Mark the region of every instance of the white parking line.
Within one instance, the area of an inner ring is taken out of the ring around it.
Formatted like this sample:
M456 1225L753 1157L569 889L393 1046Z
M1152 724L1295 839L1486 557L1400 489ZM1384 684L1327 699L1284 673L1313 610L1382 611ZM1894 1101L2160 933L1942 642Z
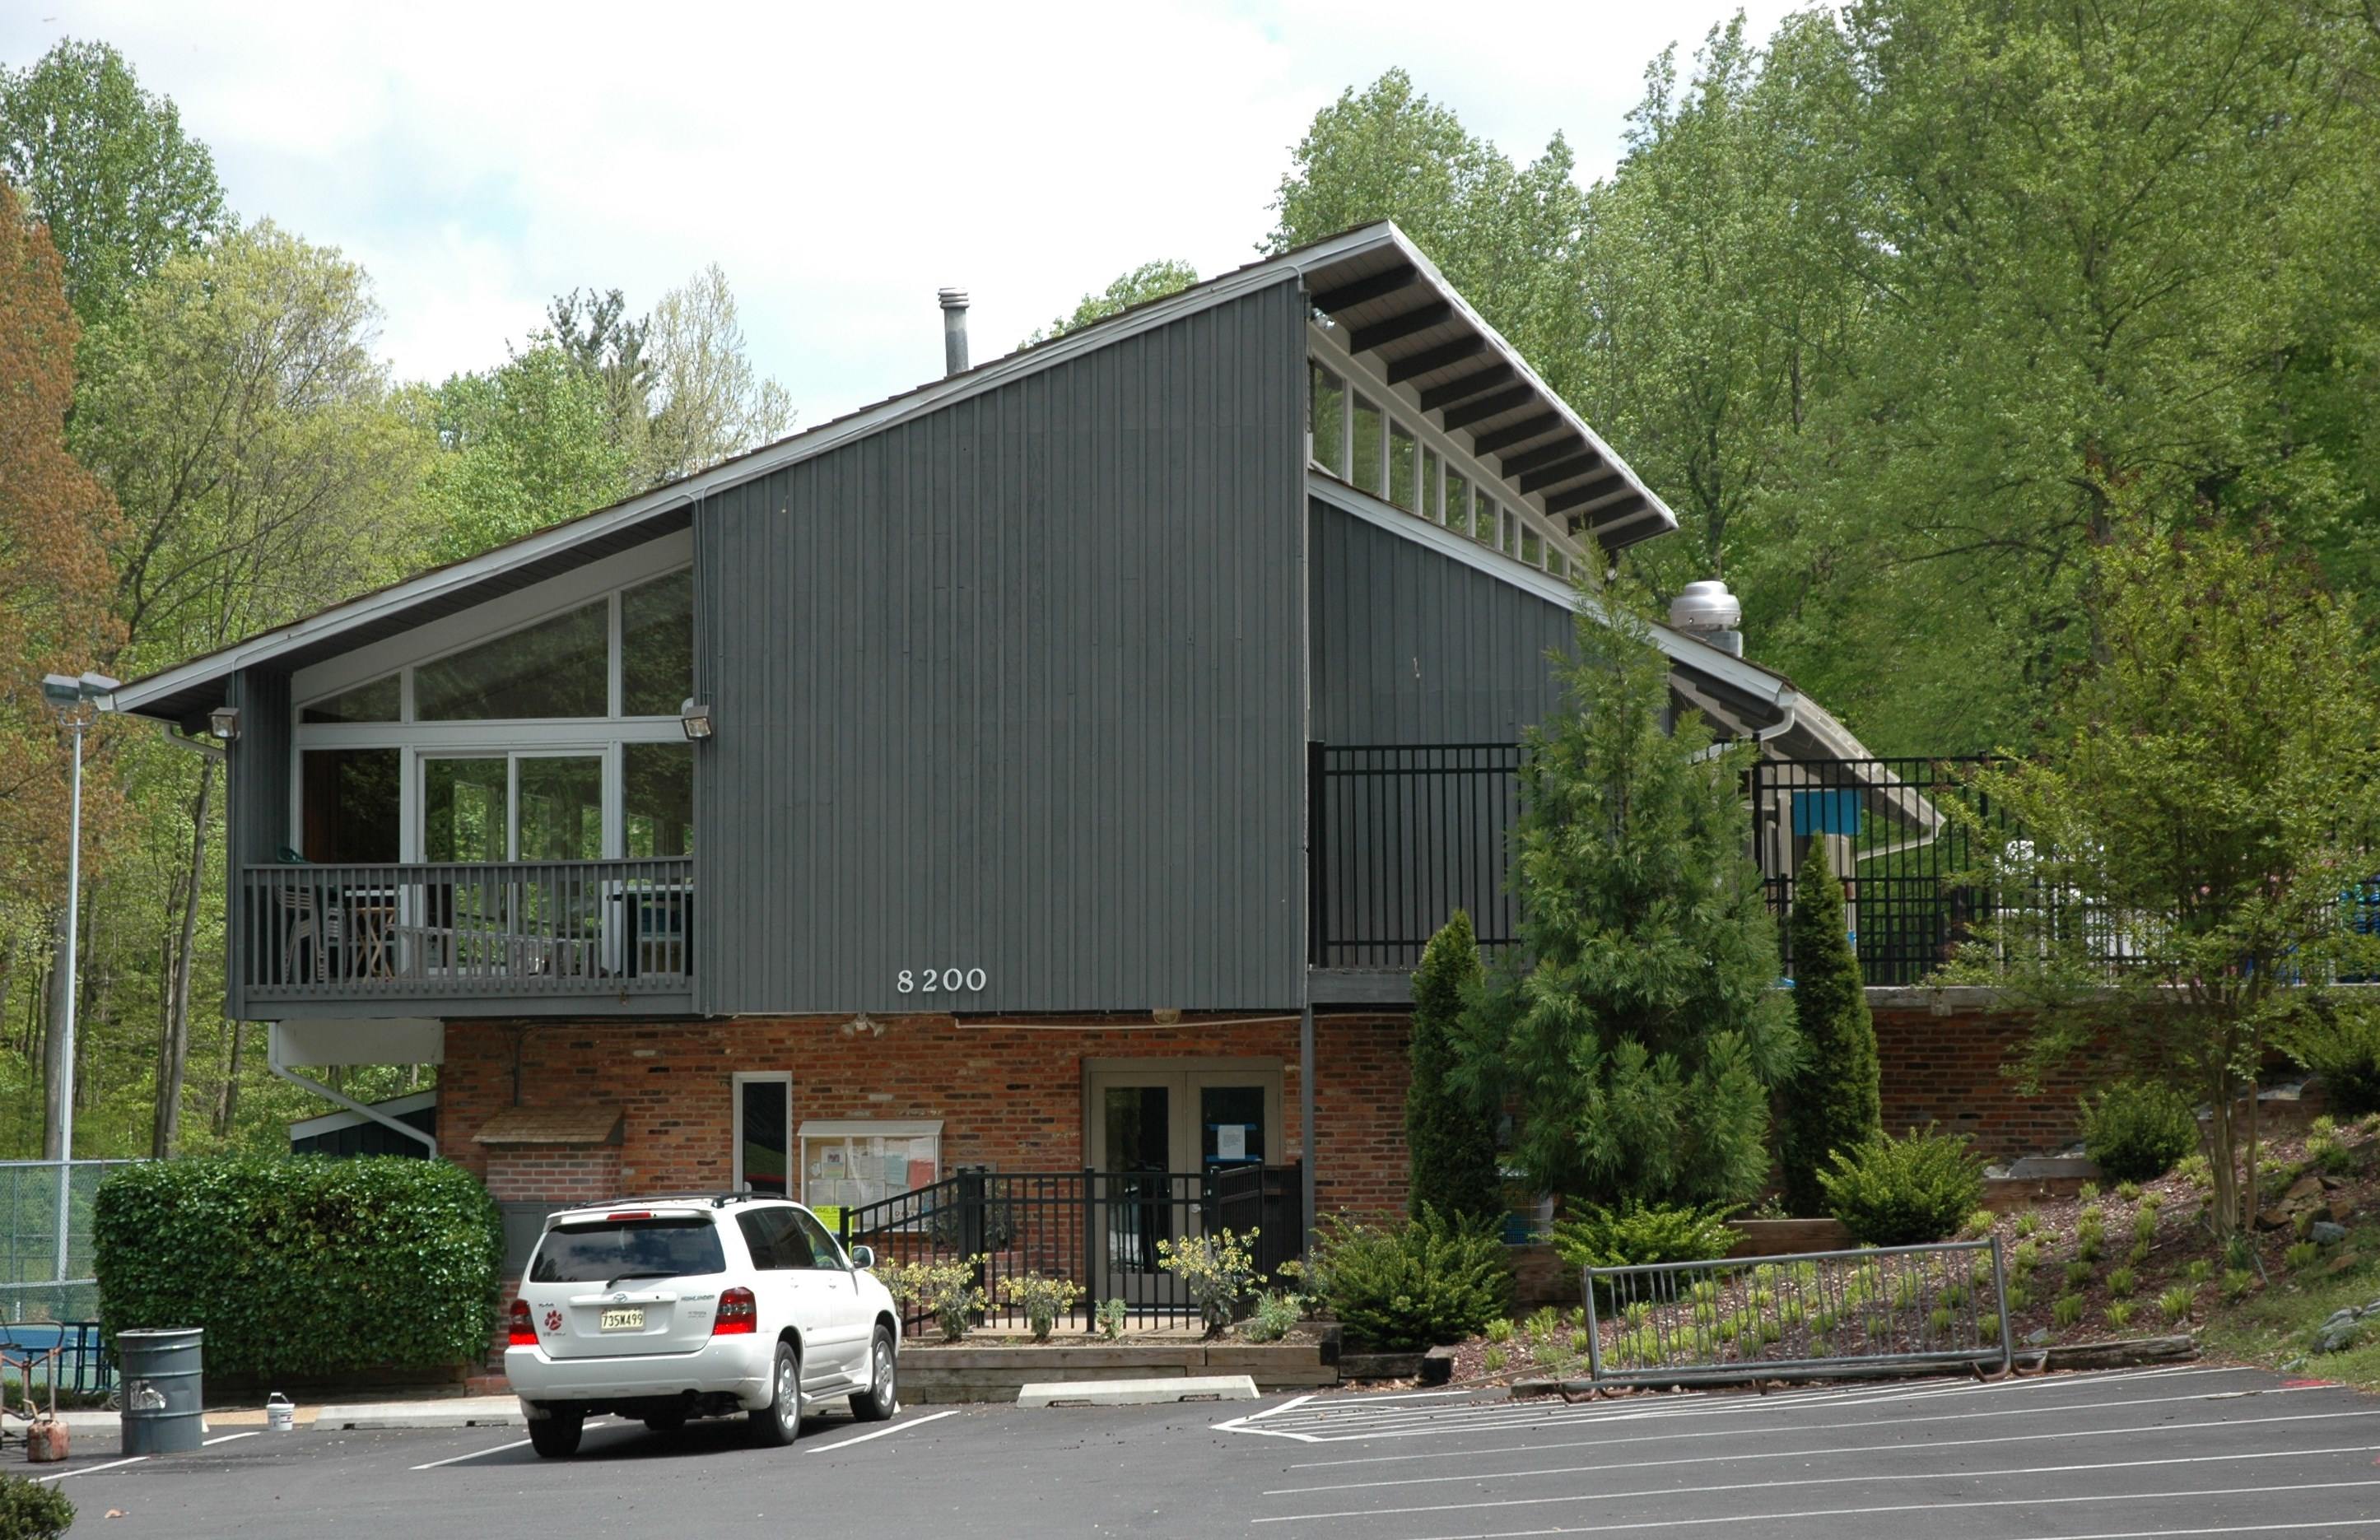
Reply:
M1834 1446L1815 1449L1768 1450L1741 1454L1719 1454L1644 1461L1621 1461L1512 1471L1465 1471L1443 1475L1388 1478L1266 1490L1262 1496L1281 1496L1464 1482L1471 1483L1782 1459L1811 1460L1865 1454L1896 1454L2034 1441L2180 1433L2200 1428L2232 1428L2312 1421L2380 1416L2380 1410L2355 1410L2198 1423L2164 1423L2144 1426L2089 1429L1961 1439L1940 1443L1901 1441L1884 1445ZM1476 1450L1474 1455L1485 1457L1502 1451ZM1512 1453L1533 1453L1534 1449L1515 1449Z
M808 1453L823 1453L844 1449L897 1433L904 1432L957 1413L959 1407L946 1410L898 1422L879 1429L823 1445L813 1444L807 1449Z
M222 1436L203 1440L203 1447L209 1447L243 1438L260 1436L261 1430L249 1430Z
M2235 1399L2233 1392L2197 1395L2133 1397L2046 1406L2030 1405L1985 1411L1955 1412L1885 1419L1865 1418L1834 1422L1732 1426L1709 1430L1650 1433L1630 1437L1576 1439L1529 1446L1531 1451L1692 1438L1740 1437L1777 1432L1815 1433L2020 1416L2039 1419L2070 1413L2133 1406L2181 1405L2193 1401ZM1492 1413L1462 1427L1449 1425L1374 1432L1300 1433L1275 1426L1240 1428L1235 1431L1323 1443L1452 1435L1468 1431L1532 1430L1567 1431L1584 1423L1658 1421L1683 1413L1600 1412L1548 1409L1533 1419L1516 1415L1491 1419ZM1469 1449L1426 1450L1307 1462L1296 1468L1397 1462L1427 1459L1475 1458L1480 1450ZM2335 1386L2280 1386L2259 1393L2274 1396L2337 1388ZM1755 1413L1765 1409L1756 1401L1728 1409L1730 1414ZM1718 1409L1707 1409L1692 1415L1720 1416Z
M152 1457L144 1455L121 1459L113 1461L56 1473L30 1478L37 1484L54 1482L141 1462Z
M2008 1477L2035 1477L2163 1467L2368 1453L2380 1446L2366 1444L2322 1449L2248 1452L1980 1471L1899 1473L1791 1479L1682 1487L1669 1487L1483 1500L1396 1508L1377 1508L1257 1517L1250 1523L1309 1522L1321 1520L1370 1519L1423 1513L1682 1497L1705 1497L1723 1493L1922 1481L1978 1481ZM1966 1503L1953 1501L1931 1506L1994 1506L1987 1502ZM2088 1500L2129 1500L2128 1495L2109 1495Z
M2108 1496L2095 1495L2056 1498L2032 1497L1763 1513L1756 1516L1765 1524L1802 1519L1860 1517L1914 1512L1937 1513L1948 1510L2062 1506L2085 1503L2138 1502L2239 1496L2252 1496L2380 1486L2380 1479ZM1714 1525L1741 1525L1750 1521L1746 1515L1730 1514L1500 1532L1472 1531L1421 1538L1425 1540L1531 1540L1543 1536L1599 1534ZM2371 1522L2350 1520L2328 1524L2277 1525L2264 1523L2213 1530L2128 1532L2142 1540L2149 1536L2237 1533L2258 1534L2289 1528L2320 1528ZM2122 1535L2058 1537L2062 1540L2126 1540Z
M509 1443L409 1467L414 1471L429 1470L480 1458L528 1446L531 1441L526 1437Z

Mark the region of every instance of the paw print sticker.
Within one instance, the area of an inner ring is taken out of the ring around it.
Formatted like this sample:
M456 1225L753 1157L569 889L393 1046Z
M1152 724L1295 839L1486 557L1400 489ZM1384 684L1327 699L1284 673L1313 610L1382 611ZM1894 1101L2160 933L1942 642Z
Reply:
M545 1329L549 1333L555 1333L561 1329L564 1317L559 1310L550 1308L544 1317Z

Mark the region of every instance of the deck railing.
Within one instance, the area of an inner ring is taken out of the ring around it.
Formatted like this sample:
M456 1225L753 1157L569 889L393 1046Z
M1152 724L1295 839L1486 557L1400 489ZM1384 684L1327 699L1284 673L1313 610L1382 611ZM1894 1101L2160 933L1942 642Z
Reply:
M1428 940L1457 906L1468 912L1482 947L1503 947L1513 939L1513 914L1505 885L1510 833L1520 810L1520 745L1493 743L1402 746L1311 745L1309 750L1309 842L1310 962L1318 967L1412 968Z
M250 1000L370 1000L528 995L680 994L689 987L694 900L693 858L481 864L281 865L243 867L239 877L239 967Z

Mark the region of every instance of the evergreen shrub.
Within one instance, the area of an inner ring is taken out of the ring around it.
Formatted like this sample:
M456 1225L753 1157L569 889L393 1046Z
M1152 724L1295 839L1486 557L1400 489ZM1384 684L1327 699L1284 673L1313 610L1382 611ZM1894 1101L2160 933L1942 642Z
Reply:
M1819 1213L1825 1199L1817 1179L1834 1152L1863 1145L1881 1133L1880 1063L1876 1034L1856 955L1849 939L1842 887L1830 867L1825 839L1814 839L1797 879L1788 926L1793 980L1792 1000L1804 1050L1802 1064L1784 1090L1779 1146L1785 1203L1796 1216Z
M1733 1206L1702 1207L1629 1204L1611 1208L1585 1204L1553 1227L1552 1242L1560 1256L1572 1267L1622 1267L1716 1259L1728 1255L1737 1237L1726 1222Z
M2380 1110L2380 1011L2343 1007L2316 1011L2290 1032L2288 1046L2293 1057L2322 1080L2334 1114L2350 1119Z
M1982 1200L1982 1170L1964 1136L1937 1134L1930 1130L1896 1140L1885 1134L1855 1148L1835 1152L1831 1169L1818 1174L1828 1208L1862 1244L1896 1245L1933 1243L1952 1235Z
M1453 1082L1466 998L1479 987L1482 972L1471 919L1458 908L1427 945L1412 980L1415 1007L1411 1023L1410 1077L1405 1104L1410 1212L1417 1215L1425 1205L1444 1215L1500 1217L1505 1210L1492 1120L1485 1117Z
M1370 1226L1340 1219L1326 1223L1318 1244L1322 1258L1316 1276L1326 1280L1325 1303L1351 1345L1369 1351L1403 1352L1453 1343L1476 1334L1509 1314L1512 1291L1512 1264L1497 1221L1488 1217L1447 1218L1427 1207L1400 1225Z
M2110 1085L2082 1104L2082 1128L2085 1152L2107 1175L2121 1181L2148 1181L2165 1175L2199 1145L2198 1121L2189 1103L2174 1089L2154 1082L2128 1081Z
M0 1474L0 1540L58 1540L72 1525L76 1511L72 1501L54 1485L41 1485L23 1477Z
M472 1173L449 1162L389 1157L348 1158L235 1156L137 1163L109 1171L94 1199L96 1272L108 1333L138 1328L201 1328L209 1373L325 1376L367 1368L432 1369L481 1361L495 1331L504 1247L499 1208Z

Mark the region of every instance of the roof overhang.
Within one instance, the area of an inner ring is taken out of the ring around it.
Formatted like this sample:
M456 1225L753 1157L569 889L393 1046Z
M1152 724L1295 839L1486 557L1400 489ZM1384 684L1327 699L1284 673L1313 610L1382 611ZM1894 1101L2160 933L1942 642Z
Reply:
M1350 340L1382 360L1392 381L1410 379L1439 413L1475 398L1483 369L1521 398L1461 426L1483 455L1493 455L1508 475L1560 476L1536 488L1548 509L1614 549L1676 527L1675 516L1472 308L1393 223L1382 221L1268 258L1055 338L853 412L645 493L350 600L122 686L114 693L111 709L191 725L223 699L224 682L240 669L262 665L295 669L688 524L695 503L718 491L1233 299L1293 280L1350 332Z

